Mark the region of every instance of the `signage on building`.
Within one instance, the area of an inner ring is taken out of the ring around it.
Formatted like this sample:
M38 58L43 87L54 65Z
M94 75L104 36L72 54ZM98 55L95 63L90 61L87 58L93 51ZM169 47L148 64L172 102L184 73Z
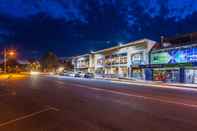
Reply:
M197 62L197 47L194 47L192 48L176 49L172 49L168 51L163 52L153 53L151 55L151 64L169 64L186 63L190 63Z

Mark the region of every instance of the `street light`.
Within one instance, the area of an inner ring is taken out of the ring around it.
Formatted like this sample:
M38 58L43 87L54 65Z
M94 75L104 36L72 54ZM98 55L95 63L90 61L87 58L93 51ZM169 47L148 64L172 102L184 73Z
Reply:
M5 47L4 52L4 73L8 72L7 71L6 67L7 69L7 56L11 57L15 57L16 55L16 51L14 50L7 50Z
M15 52L13 51L11 51L9 52L8 53L9 56L14 56L15 54Z

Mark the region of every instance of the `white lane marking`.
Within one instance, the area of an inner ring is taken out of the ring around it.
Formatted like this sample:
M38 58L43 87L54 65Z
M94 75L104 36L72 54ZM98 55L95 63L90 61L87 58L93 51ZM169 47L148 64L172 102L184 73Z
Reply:
M62 84L60 85L65 84L64 82L57 80L56 80L54 81L58 84Z
M6 122L1 123L0 126L1 127L3 127L17 122L18 121L19 121L33 117L45 112L52 111L59 111L59 109L53 107L49 107L47 108L46 108L42 110L35 112L33 112L33 113L22 116L15 119L10 120Z
M118 95L122 95L132 97L140 98L142 99L155 101L160 102L171 104L179 105L188 107L197 108L197 105L193 104L189 104L181 102L178 102L166 100L152 97L145 96L141 95L137 95L128 93L121 92L108 89L99 88L91 87L84 85L77 84L73 84L71 85L85 88L92 90L101 91L110 93Z
M49 108L53 111L59 112L61 110L59 109L54 107L48 106L48 108Z

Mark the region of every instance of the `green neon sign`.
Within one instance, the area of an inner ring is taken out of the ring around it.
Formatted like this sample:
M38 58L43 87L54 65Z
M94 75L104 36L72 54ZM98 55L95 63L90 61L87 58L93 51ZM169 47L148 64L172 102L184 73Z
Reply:
M168 52L163 52L159 53L155 53L151 54L151 64L168 64L171 59L171 57Z

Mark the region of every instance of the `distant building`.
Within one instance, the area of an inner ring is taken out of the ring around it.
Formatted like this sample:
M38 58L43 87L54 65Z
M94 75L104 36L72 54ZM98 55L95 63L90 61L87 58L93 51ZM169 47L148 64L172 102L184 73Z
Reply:
M89 72L93 72L89 69L91 69L90 60L91 62L90 58L92 54L84 54L86 55L76 56L78 57L74 57L73 56L72 63L74 66L74 71L77 72L85 72L83 73Z

